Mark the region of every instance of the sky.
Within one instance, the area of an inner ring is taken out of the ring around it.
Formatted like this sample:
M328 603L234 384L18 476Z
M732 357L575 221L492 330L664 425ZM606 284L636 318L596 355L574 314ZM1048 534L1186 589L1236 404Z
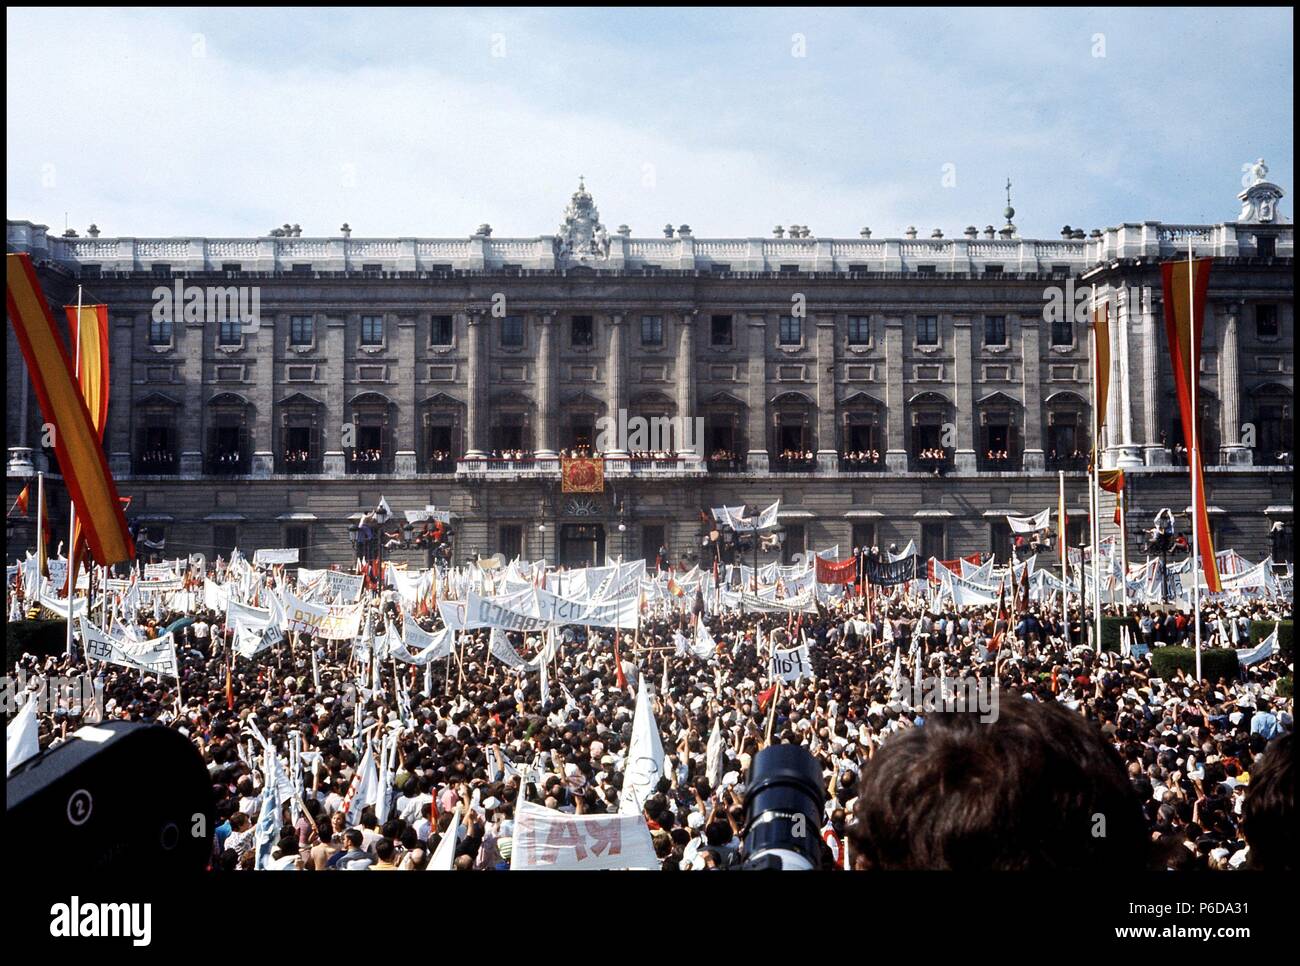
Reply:
M571 9L7 9L7 217L84 231L93 221L105 236L257 236L285 223L300 223L304 236L333 236L346 220L356 237L465 237L487 222L499 238L554 234L581 174L610 232L627 223L635 236L659 236L666 222L712 238L771 236L774 225L806 225L814 236L855 237L866 226L879 238L1002 224L1008 177L1021 235L1054 238L1065 224L1090 230L1135 221L1210 223L1236 218L1245 165L1262 156L1293 215L1293 11L1241 7L1217 9Z

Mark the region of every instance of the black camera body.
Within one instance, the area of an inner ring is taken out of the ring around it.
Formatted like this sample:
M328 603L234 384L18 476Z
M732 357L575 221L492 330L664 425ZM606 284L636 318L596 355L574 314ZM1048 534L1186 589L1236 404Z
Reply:
M123 722L107 722L78 729L68 740L20 765L7 780L7 816L9 828L23 832L10 837L9 852L20 868L75 868L95 873L118 871L197 872L205 870L212 856L215 810L208 772L197 749L178 732L162 726Z
M748 870L808 870L822 868L821 817L826 798L821 770L815 758L802 746L784 744L765 747L754 758L744 799L745 823L741 868Z

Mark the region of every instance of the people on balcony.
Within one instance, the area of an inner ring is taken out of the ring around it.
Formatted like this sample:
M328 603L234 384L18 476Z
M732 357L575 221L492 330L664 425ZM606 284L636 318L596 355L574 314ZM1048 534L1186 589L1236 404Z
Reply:
M509 448L493 450L490 455L490 459L515 462L533 459L533 452L517 448Z
M580 458L585 459L602 458L604 454L601 451L595 450L588 446L579 446L559 451L562 458Z
M376 468L383 463L383 451L378 448L360 448L352 450L351 462L356 469L361 470L368 468Z
M948 459L948 454L944 448L924 448L919 451L917 458L921 463L929 465L932 469L933 475L937 476L941 475Z
M429 461L431 465L438 465L447 463L451 460L451 456L450 452L442 450L432 450L429 455Z
M660 451L635 451L630 454L630 458L635 461L675 463L677 459L677 454L673 451L662 450Z
M1010 455L1008 451L1004 450L999 450L989 449L986 454L986 461L992 463L1007 463L1010 459Z
M141 465L147 471L152 469L157 470L163 470L172 466L175 461L174 453L164 450L147 450L141 457Z
M295 449L287 451L284 455L284 462L287 467L294 468L304 468L312 462L310 452L304 449Z
M880 464L880 453L874 449L848 451L841 454L842 461L851 469L861 468L865 469L874 468Z
M778 458L781 462L789 464L804 463L812 463L815 459L815 455L810 449L805 451L797 449L788 448L783 450Z
M236 471L242 463L242 454L237 450L222 449L213 456L213 464L216 472L225 473Z

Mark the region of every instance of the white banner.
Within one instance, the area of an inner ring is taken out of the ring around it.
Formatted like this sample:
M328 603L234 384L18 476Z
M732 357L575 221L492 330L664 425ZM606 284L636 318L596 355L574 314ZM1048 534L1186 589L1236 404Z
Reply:
M284 630L304 634L318 635L322 626L329 615L330 609L327 605L319 604L303 600L287 589L283 591L284 617L282 626Z
M329 613L321 622L317 637L326 640L351 640L359 635L362 616L362 604L354 604L345 606L333 606L329 608Z
M298 589L303 595L330 602L337 600L342 602L355 603L358 599L363 588L364 579L362 575L330 570L309 570L300 568L298 572Z
M454 631L448 628L432 633L425 631L416 625L413 619L408 618L404 624L401 644L390 647L390 656L400 661L420 666L426 665L432 661L450 656L454 640Z
M511 870L530 869L562 870L639 869L658 870L660 866L647 824L641 815L571 815L522 801L515 815Z
M265 566L285 564L297 564L299 559L299 550L295 548L282 548L280 549L260 549L255 551L253 562L255 566Z
M136 642L110 637L104 634L83 618L80 623L82 640L87 658L135 668L143 672L174 678L178 677L174 636L170 633L154 640Z
M1051 509L1047 508L1035 516L1021 516L1007 515L1006 519L1013 533L1019 534L1043 531L1051 529Z
M769 663L769 673L771 677L778 677L787 684L806 678L812 678L813 674L807 644L802 642L799 646L783 650L774 650Z

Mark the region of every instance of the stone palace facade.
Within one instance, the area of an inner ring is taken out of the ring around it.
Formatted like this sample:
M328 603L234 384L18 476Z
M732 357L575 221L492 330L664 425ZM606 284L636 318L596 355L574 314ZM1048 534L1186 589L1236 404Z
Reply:
M1193 252L1214 257L1199 386L1206 483L1217 543L1253 558L1289 554L1293 491L1293 229L1261 162L1236 220L1206 226L1139 221L1040 241L1019 237L1009 197L1004 226L888 237L818 238L805 226L776 227L771 237L703 239L684 224L648 238L606 229L585 186L574 193L557 235L497 239L487 224L465 238L355 238L346 224L335 237L306 237L293 225L256 238L109 238L8 221L8 251L30 252L57 319L76 299L109 305L112 388L105 448L131 517L173 555L295 545L308 565L349 560L349 525L384 496L396 511L434 506L456 514L456 559L499 552L573 563L615 555L695 559L703 532L700 511L719 504L763 507L780 498L786 558L807 548L916 542L923 554L946 557L1011 546L1005 516L1054 508L1062 470L1078 545L1086 520L1085 464L1091 418L1086 303L1093 289L1111 314L1111 385L1102 465L1125 467L1130 484L1130 548L1161 506L1186 511L1189 487L1162 313L1159 263ZM9 502L39 468L49 471L55 533L67 511L54 454L41 448L40 415L11 329L6 362ZM558 454L598 447L604 418L680 418L703 431L668 440L605 444L603 493L563 493ZM10 518L11 558L33 539L32 516ZM424 552L396 548L387 555L422 565ZM1104 532L1113 532L1113 496L1103 494Z

